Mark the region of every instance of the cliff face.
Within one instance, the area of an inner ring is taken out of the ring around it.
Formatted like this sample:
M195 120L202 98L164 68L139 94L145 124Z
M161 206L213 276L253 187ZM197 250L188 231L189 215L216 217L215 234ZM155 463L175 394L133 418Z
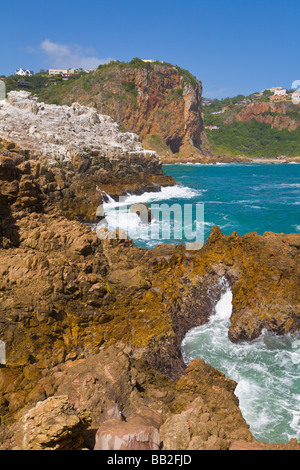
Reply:
M108 68L104 67L76 81L70 86L66 87L65 91L61 97L61 103L71 105L75 100L84 105L95 106L99 113L109 115L126 130L137 133L140 137L144 146L158 151L161 156L179 153L183 156L209 154L209 147L204 130L201 108L202 84L195 77L175 66L155 63L156 64L146 64L136 67L114 65Z
M59 203L63 211L69 218L78 219L87 222L96 222L96 209L102 202L102 194L107 193L113 196L129 192L140 193L148 190L153 191L159 190L161 186L174 185L174 179L165 175L162 169L162 164L156 153L143 148L137 135L129 132L122 132L117 124L108 116L99 115L95 109L82 106L75 102L71 107L65 106L48 105L41 103L27 92L11 92L6 101L0 103L0 137L14 142L5 146L15 151L21 148L26 157L31 159L31 167L34 171L34 177L38 177L44 191L52 202ZM15 201L22 193L22 179L32 180L33 175L23 174L16 167L13 156L8 153L2 163L3 170L10 165L15 179L15 188L11 196ZM26 202L31 206L37 203L33 198L32 203ZM11 188L6 188L5 193L11 193ZM23 165L28 166L29 162L24 159ZM29 197L33 196L31 187Z
M262 102L260 103L252 103L241 110L235 117L237 121L246 122L252 119L262 123L269 124L272 128L276 128L280 130L285 129L292 131L296 130L300 125L300 115L299 110L297 118L291 117L296 114L296 106L292 103L288 102L274 103Z
M219 101L204 107L204 113L208 138L215 155L221 155L240 160L252 158L294 158L299 160L300 150L300 105L294 104L291 100L277 101L272 97L256 98L252 96L247 100L239 101L239 96Z
M229 333L230 339L235 342L256 339L264 328L279 334L299 331L299 262L300 236L267 233L261 237L254 233L240 238L236 232L226 238L216 226L202 250L187 253L184 246L161 245L152 250L138 249L131 240L97 238L96 232L77 221L69 220L62 209L60 193L65 194L73 172L58 168L48 169L35 160L27 161L16 152L2 151L0 158L0 199L1 203L0 250L0 339L6 344L6 367L0 367L0 416L0 447L19 447L14 441L21 434L21 447L25 444L30 448L71 448L82 445L85 423L81 419L80 407L87 409L91 415L90 435L99 427L97 446L103 447L107 433L126 446L123 440L128 433L134 437L142 429L150 435L154 433L165 449L228 449L236 441L253 442L253 438L241 414L234 391L236 384L202 361L195 360L185 369L180 348L181 341L188 330L208 321L222 293L221 280L224 276L232 287L234 308ZM66 428L74 435L74 439L66 439ZM32 419L28 428L28 408ZM81 182L87 177L81 174Z

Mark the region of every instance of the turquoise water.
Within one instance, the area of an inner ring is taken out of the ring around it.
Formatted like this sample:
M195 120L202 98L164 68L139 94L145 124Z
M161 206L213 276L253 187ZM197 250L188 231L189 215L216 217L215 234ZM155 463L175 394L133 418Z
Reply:
M183 243L196 240L195 236L186 240L186 238L204 229L204 242L209 236L212 226L218 225L224 234L229 235L235 230L241 235L254 231L261 235L268 230L278 233L300 233L300 164L245 164L233 163L231 164L205 165L164 165L164 171L175 178L179 186L164 188L160 192L146 193L140 196L132 196L128 195L122 203L111 201L105 205L109 228L124 228L130 238L134 239L137 245L146 248L151 248L161 243ZM138 216L127 211L130 205L139 202L147 203L156 220L150 225L142 224ZM170 206L178 205L182 208L182 212L171 213L170 222L163 220L161 213L166 214L166 209L160 210L164 204ZM198 221L195 207L202 203L204 207L204 221ZM184 205L193 207L193 216L184 223ZM179 221L183 228L181 238L174 231L174 226L178 229ZM156 222L160 220L160 227Z
M164 211L171 205L177 205L183 209L185 205L204 204L204 221L195 220L187 221L191 229L204 228L204 241L208 237L213 226L218 225L226 236L236 231L241 235L254 231L261 235L267 231L279 233L300 233L300 164L244 164L234 163L214 165L165 165L164 170L178 182L178 186L166 188L157 193L146 193L140 196L128 195L122 203L111 200L105 205L106 219L105 224L110 228L123 228L139 247L152 248L160 243L186 243L185 232L181 238L176 238L172 230L180 225L183 212L178 211L170 221L167 219L158 224L160 212L152 205L164 205ZM183 357L188 364L192 358L201 358L238 383L236 394L239 398L241 411L253 434L259 441L272 442L287 442L291 437L300 440L300 335L280 337L264 332L255 342L236 345L230 342L227 335L230 321L232 295L228 285L226 291L212 315L209 323L189 332L183 342L182 347ZM129 212L129 205L140 202L147 203L155 218L150 225L143 224L137 214ZM164 229L171 226L170 237Z
M205 210L205 239L209 235L212 225L219 225L225 235L230 235L235 229L241 235L254 231L262 235L266 231L272 231L278 233L300 233L300 164L234 164L204 165L168 165L164 167L165 172L173 176L175 180L185 186L202 192L189 201L194 202L201 200L204 204Z
M232 294L229 287L218 304L208 323L192 330L187 334L182 344L182 350L184 359L187 364L194 358L201 358L231 379L238 383L235 393L239 399L241 412L256 439L261 442L267 442L286 443L292 438L300 439L300 335L288 335L281 337L265 332L256 340L250 343L232 344L228 337L228 332L232 310Z

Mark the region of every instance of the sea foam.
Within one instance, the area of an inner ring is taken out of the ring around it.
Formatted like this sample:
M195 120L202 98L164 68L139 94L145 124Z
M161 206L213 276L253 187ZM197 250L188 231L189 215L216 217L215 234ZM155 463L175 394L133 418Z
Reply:
M235 393L239 400L241 412L249 425L252 433L259 441L272 442L287 442L292 438L300 439L300 417L299 406L300 402L299 387L300 335L280 337L266 331L256 340L250 343L232 344L228 337L228 332L232 310L232 291L227 287L210 318L209 322L188 332L182 343L183 358L187 364L194 358L201 358L222 372L229 378L236 381L237 385Z

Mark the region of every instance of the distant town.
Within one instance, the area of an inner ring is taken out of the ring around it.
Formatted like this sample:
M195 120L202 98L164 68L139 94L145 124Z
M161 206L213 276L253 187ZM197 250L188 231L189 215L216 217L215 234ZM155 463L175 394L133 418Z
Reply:
M234 104L239 105L250 104L250 103L261 99L268 96L269 101L277 102L280 101L287 101L292 100L294 104L300 104L300 91L288 90L282 87L272 87L264 90L259 93L254 93L248 97ZM208 106L215 102L215 99L204 98L201 103L205 106ZM229 107L224 107L222 110L217 112L216 114L220 114L226 111Z
M52 68L45 70L41 69L39 73L34 73L34 71L27 69L20 68L16 70L11 78L17 78L16 83L17 87L21 89L25 89L32 88L33 83L37 83L32 81L32 79L40 77L47 77L47 83L56 85L58 81L64 81L68 80L72 77L80 76L80 75L89 73L97 69L93 69L85 70L81 68L63 68L65 69Z
M276 103L289 102L295 105L300 105L300 91L288 90L282 87L272 87L264 90L259 93L254 93L247 97L240 95L232 99L228 98L223 100L203 98L202 103L206 108L205 116L208 112L210 116L224 114L226 111L231 110L236 106L245 106L256 103L263 102ZM204 128L211 131L215 131L220 129L219 123L223 121L218 121L219 124L211 123ZM211 109L207 107L214 105Z
M83 72L88 73L95 70L96 69L93 69L85 70L81 68L75 69L77 68L61 69L56 69L52 68L54 69L42 70L41 69L40 73L46 73L50 75L50 76L54 76L58 75L62 77L63 79L67 80L70 76L79 74L79 73ZM25 77L30 77L34 75L34 72L28 69L24 69L20 68L20 69L16 70L14 75Z

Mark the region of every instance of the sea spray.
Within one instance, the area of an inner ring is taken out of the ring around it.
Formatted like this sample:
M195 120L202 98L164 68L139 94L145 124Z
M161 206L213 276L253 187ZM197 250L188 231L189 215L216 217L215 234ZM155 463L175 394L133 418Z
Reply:
M212 313L209 322L188 332L182 343L182 350L184 359L187 364L194 358L201 358L233 380L238 383L235 393L239 399L241 412L249 425L252 433L258 441L273 442L287 442L292 438L300 439L300 380L299 376L300 360L300 335L289 335L280 337L268 332L264 331L258 339L250 343L232 344L228 337L228 332L232 310L232 292L228 287Z
M200 197L201 191L192 189L179 185L164 187L158 192L146 192L141 195L132 195L120 196L116 201L110 195L104 195L105 201L101 207L101 213L105 214L105 218L98 224L97 228L107 228L114 231L120 228L130 238L134 240L136 244L145 244L150 248L160 243L169 242L177 243L187 241L195 241L203 244L204 240L204 206L199 202L193 206L192 204L175 204L174 200L187 201ZM148 204L152 216L149 223L145 224L142 217L138 215L138 211L132 211L131 208L140 204ZM168 203L162 203L162 201L168 201ZM173 237L173 241L169 240Z

